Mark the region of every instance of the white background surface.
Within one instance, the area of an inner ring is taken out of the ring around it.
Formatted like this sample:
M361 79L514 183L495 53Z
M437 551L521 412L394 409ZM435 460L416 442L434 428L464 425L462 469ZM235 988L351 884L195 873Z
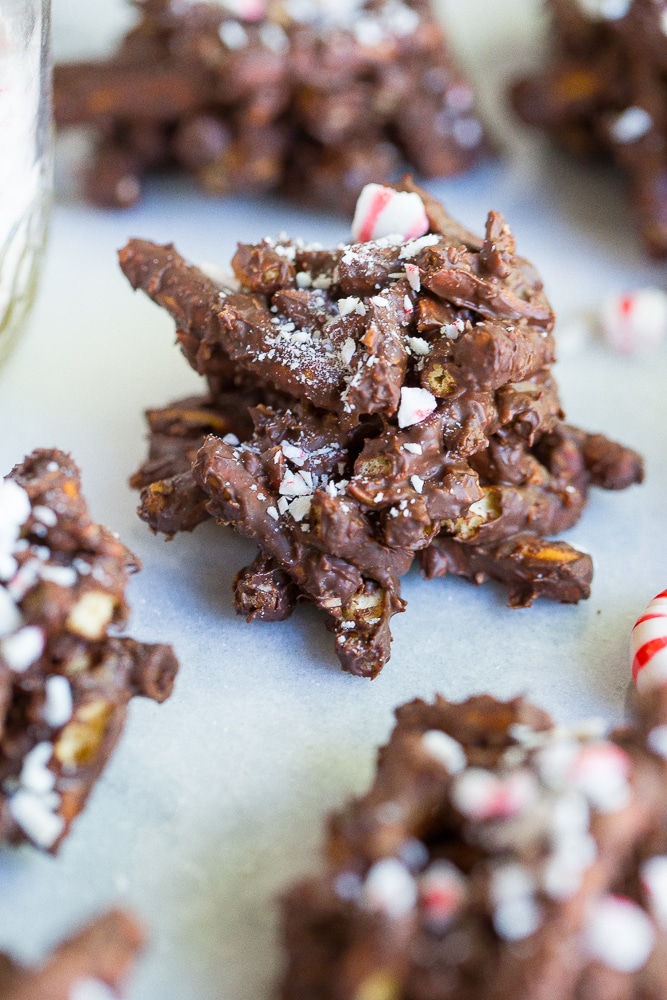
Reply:
M196 390L198 381L173 345L173 323L142 296L133 294L115 263L115 251L132 235L175 243L188 258L227 265L237 241L284 231L326 243L348 238L345 219L304 214L280 203L206 199L186 183L153 183L141 207L126 213L104 213L78 202L66 165L62 167L42 289L27 333L0 375L0 471L6 472L36 445L70 449L83 469L84 485L94 516L112 526L143 559L145 569L130 585L131 635L174 643L182 664L173 699L162 707L137 701L118 752L56 860L27 849L0 852L0 945L29 960L94 912L116 902L134 908L151 929L152 943L129 992L133 1000L261 1000L269 997L279 965L275 898L293 877L315 867L323 814L366 786L377 746L390 730L393 706L417 696L431 698L437 690L455 699L486 689L503 698L524 691L565 720L592 714L621 717L628 681L627 645L631 624L652 596L667 585L667 456L667 352L630 361L595 346L563 358L556 370L570 421L615 436L645 453L647 484L617 495L597 492L569 540L593 554L596 569L591 600L573 608L540 601L532 609L509 611L500 587L475 588L456 579L425 583L415 570L403 583L409 611L393 620L393 658L374 683L342 674L318 613L301 608L288 623L248 626L231 610L230 580L253 555L252 546L210 523L166 545L135 517L136 497L125 484L145 449L142 410ZM430 185L463 222L479 230L490 207L504 211L517 235L519 250L537 264L563 325L584 310L595 309L605 293L648 284L665 285L665 268L642 261L617 179L567 162L514 126L502 105L502 81L535 59L540 26L535 2L451 0L444 5L458 47L477 82L505 156L464 178ZM103 50L127 18L122 0L55 0L55 44L59 56Z

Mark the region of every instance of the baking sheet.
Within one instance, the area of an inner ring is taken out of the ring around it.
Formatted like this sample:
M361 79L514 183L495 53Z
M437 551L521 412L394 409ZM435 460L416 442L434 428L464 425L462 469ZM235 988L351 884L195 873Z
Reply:
M184 182L153 182L142 205L127 213L105 213L77 202L70 172L76 143L60 151L59 190L41 291L26 335L0 375L0 468L4 473L36 445L69 449L83 468L84 489L95 517L113 527L145 563L130 587L132 636L174 643L182 664L174 695L163 707L135 700L121 746L56 860L26 849L0 852L0 946L29 961L87 917L112 904L130 905L152 930L150 947L129 992L130 1000L255 1000L269 996L279 968L276 898L293 877L316 866L322 815L365 787L373 768L375 749L391 728L393 707L414 697L431 698L437 690L456 700L485 689L503 698L523 691L565 720L593 714L621 718L628 681L627 645L631 624L649 599L667 584L667 455L667 351L637 359L620 358L593 344L577 354L564 340L556 372L568 418L586 428L604 431L645 453L648 474L645 485L617 495L595 491L582 521L564 537L592 553L596 568L591 599L574 608L539 602L531 609L509 611L500 587L476 588L454 578L426 583L414 570L403 582L409 610L393 620L393 658L374 683L342 674L318 612L301 607L288 623L248 626L231 610L230 589L235 570L252 559L253 546L210 524L168 543L152 536L135 515L136 497L125 483L144 453L143 409L198 390L199 382L175 347L170 318L131 290L115 264L115 251L132 235L173 242L192 260L227 264L237 243L284 231L328 244L348 237L345 219L304 213L276 201L210 200ZM595 309L605 293L649 284L665 287L665 269L642 260L617 177L570 163L512 123L502 104L502 81L536 58L540 22L537 2L449 1L444 7L457 45L476 81L505 157L459 179L428 185L464 223L479 230L490 207L504 211L517 236L519 251L537 264L564 331L585 310ZM63 56L104 49L122 25L126 14L120 0L55 0L56 49Z

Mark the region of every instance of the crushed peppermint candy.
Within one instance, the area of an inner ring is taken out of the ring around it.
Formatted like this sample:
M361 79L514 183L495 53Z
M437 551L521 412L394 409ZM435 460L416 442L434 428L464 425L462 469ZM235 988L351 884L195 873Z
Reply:
M28 495L25 490L11 479L1 479L0 484L0 581L8 581L16 571L17 565L13 555L14 550L19 538L21 529L31 513L31 505Z
M535 801L538 795L538 786L535 777L527 770L519 769L501 777L483 768L471 767L458 776L454 782L451 795L453 803L460 812L469 819L480 821L513 817L525 812Z
M661 928L667 931L667 855L656 855L643 862L640 871L641 882L647 897L651 911Z
M53 846L64 829L65 821L53 808L54 803L49 797L36 794L30 790L21 788L10 797L8 805L10 813L17 824L30 840L38 846L48 850Z
M615 293L606 297L601 304L599 311L599 332L604 343L619 353L626 355L652 352L662 347L667 339L667 295L662 289L647 287L620 294Z
M47 678L45 685L46 698L43 713L45 721L53 728L58 728L64 725L72 718L73 702L71 685L66 677L59 675L54 675Z
M45 641L43 630L37 626L28 625L21 628L12 634L0 640L0 654L11 670L17 673L22 673L38 660L43 653ZM0 590L0 604L2 597L2 590Z
M595 902L590 909L584 931L584 945L591 959L595 960L616 971L627 974L636 972L646 964L655 944L655 929L648 915L637 903L626 897L611 894L602 897Z
M428 232L429 222L422 200L417 193L400 191L371 182L363 188L357 201L352 226L352 233L354 240L363 243L383 237L394 236L401 242L405 240L413 240Z
M419 494L423 493L424 481L422 478L415 474L410 477L411 484L417 493Z
M431 347L429 343L425 339L418 337L408 337L406 340L408 346L413 353L419 356L426 356L430 353Z
M380 912L393 919L400 919L412 911L417 901L417 885L414 878L406 866L396 858L387 858L377 862L370 868L363 885L361 900L365 908L375 912Z
M408 442L403 444L404 451L405 450L412 454L419 455L423 453L422 445L418 443Z
M400 402L398 413L398 424L400 428L411 426L426 419L437 407L437 401L435 397L429 390L417 387L401 387Z
M542 912L534 897L535 883L529 871L523 865L510 863L494 869L491 876L490 893L494 908L493 913L493 924L497 934L504 940L519 941L531 936L539 928L542 918Z
M360 298L353 296L338 299L337 303L341 317L355 313L361 316L365 316L367 311L365 305Z
M312 475L305 471L292 472L291 470L287 470L284 475L279 487L280 494L288 497L307 496L311 495L313 491L313 484Z
M238 21L230 20L228 21L223 21L219 29L219 36L224 45L229 49L233 51L241 50L249 45L249 37L247 31Z
M583 792L593 808L602 813L616 812L628 806L632 797L631 788L628 780L631 769L631 762L627 753L615 744L604 742L583 747L576 756L569 770L570 778L576 788Z
M401 260L409 259L417 255L423 249L438 244L440 238L434 234L428 234L407 243L402 248L399 254Z
M442 730L427 730L422 737L422 743L424 748L430 756L439 762L452 775L460 773L467 765L467 757L461 744Z
M340 351L341 357L345 365L349 365L356 351L356 342L351 338L347 338L343 344Z
M663 724L655 727L648 733L646 740L647 748L657 755L667 759L667 725Z
M53 755L53 746L50 742L44 741L36 745L24 758L20 775L20 785L36 794L46 794L52 791L55 785L55 774L47 766Z
M632 3L632 0L578 0L579 7L584 14L594 19L611 20L618 20L626 16Z
M307 452L302 448L284 441L281 445L282 452L286 459L298 467L303 466L307 460L308 456Z
M295 522L300 522L309 515L312 501L312 496L304 496L295 498L289 505L288 511ZM302 525L302 530L305 530L306 526Z
M420 290L421 285L420 278L420 271L418 266L408 262L405 266L405 273L410 286L417 294Z
M610 127L610 132L612 139L623 145L636 142L650 131L653 126L653 119L645 109L638 106L632 106L624 110L616 119Z
M9 636L14 630L18 628L22 620L20 612L16 604L8 590L0 587L0 637Z
M446 929L453 921L466 895L466 882L464 876L454 864L445 860L440 860L433 863L422 875L419 881L419 899L426 920L429 925L440 932Z

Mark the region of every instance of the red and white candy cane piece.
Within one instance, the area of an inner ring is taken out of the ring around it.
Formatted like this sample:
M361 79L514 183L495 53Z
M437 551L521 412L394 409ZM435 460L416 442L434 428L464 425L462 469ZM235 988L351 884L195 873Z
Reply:
M656 684L667 683L667 589L653 599L636 622L632 630L631 645L632 677L640 690Z
M600 327L603 340L617 352L629 355L644 351L654 350L661 346L667 336L667 295L659 289L650 287L636 290L625 294L609 296L602 304L600 311Z
M427 233L429 228L429 223L423 202L416 192L402 192L371 182L363 188L357 201L352 226L353 239L358 242L365 242L388 236L398 236L403 240L415 239Z

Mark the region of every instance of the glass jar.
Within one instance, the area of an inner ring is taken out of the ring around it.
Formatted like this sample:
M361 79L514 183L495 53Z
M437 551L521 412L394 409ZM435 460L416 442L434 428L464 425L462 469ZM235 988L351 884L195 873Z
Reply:
M33 300L45 239L51 192L52 159L50 31L50 0L0 0L0 363L4 360L23 326Z

